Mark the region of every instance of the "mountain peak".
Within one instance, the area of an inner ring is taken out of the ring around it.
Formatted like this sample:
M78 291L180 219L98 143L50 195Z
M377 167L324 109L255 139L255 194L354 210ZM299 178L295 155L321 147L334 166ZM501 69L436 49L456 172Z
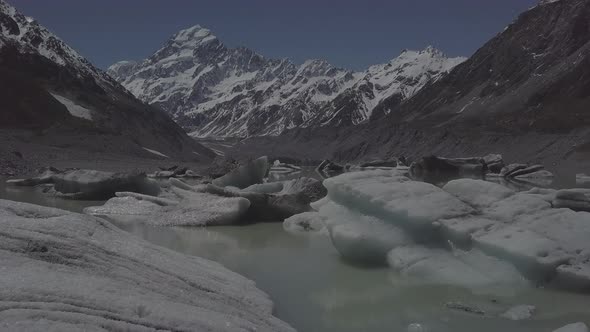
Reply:
M411 50L409 49L405 49L401 52L400 57L417 57L421 55L430 55L434 57L443 57L445 56L443 52L436 48L431 45L428 45L427 47L420 51Z
M425 49L419 52L419 53L424 54L430 54L436 56L444 56L443 52L439 50L431 45L428 45Z
M180 43L198 42L201 43L217 39L211 32L210 30L199 25L196 25L191 27L181 30L172 37L173 40Z

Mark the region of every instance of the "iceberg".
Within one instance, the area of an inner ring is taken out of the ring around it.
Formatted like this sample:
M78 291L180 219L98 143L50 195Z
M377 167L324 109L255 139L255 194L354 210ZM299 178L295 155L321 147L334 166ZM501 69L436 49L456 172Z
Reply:
M334 246L341 255L343 257L351 261L370 264L385 264L387 253L394 248L405 244L412 243L410 237L401 229L391 224L385 223L377 218L364 215L350 210L345 207L331 203L323 206L320 210L319 215L323 217L332 242Z
M518 192L500 185L482 180L464 179L451 181L442 188L426 183L411 180L395 169L347 173L323 181L329 195L311 205L324 219L333 245L343 257L367 263L383 263L387 257L390 264L403 275L418 276L451 282L457 280L468 286L509 282L525 278L559 287L565 286L579 290L590 290L590 217L590 213L557 207L556 198L580 202L587 199L585 190L568 190L534 189L524 192ZM491 271L485 266L494 266Z
M250 200L240 197L223 197L210 194L191 191L175 186L178 182L173 182L172 192L177 196L179 200L173 200L126 192L117 193L117 197L111 199L102 206L85 208L83 212L93 215L105 215L114 220L123 222L138 221L159 226L205 226L228 225L238 223L241 217L246 214L250 206Z
M411 277L425 283L456 285L480 290L484 287L488 288L509 285L524 285L523 279L519 272L511 265L507 263L486 255L480 251L474 249L469 251L453 250L453 252L438 248L430 248L423 246L401 246L390 251L387 256L389 265L404 276Z
M569 324L558 329L553 331L554 332L588 332L589 330L586 324L582 323L583 322L579 322L577 323Z
M7 184L18 186L34 186L46 184L51 184L56 195L73 199L94 200L108 199L114 196L117 191L132 191L152 195L158 195L161 189L157 182L147 178L146 174L140 173L116 173L91 170L78 169L62 171L55 169L48 169L40 176L28 179L8 180Z
M475 212L473 208L441 189L431 184L422 182L412 181L397 171L371 171L348 173L324 180L324 185L328 190L328 196L334 202L351 208L364 214L376 217L390 223L415 231L433 230L433 222L440 219L451 218L465 215Z
M324 218L317 212L306 212L299 214L295 215L288 218L283 222L283 226L286 231L292 233L296 234L306 232L321 232L325 229L325 225Z
M260 157L241 166L231 171L227 174L212 181L213 184L220 187L233 186L241 189L246 188L252 185L262 183L264 179L267 175L270 167L267 157Z

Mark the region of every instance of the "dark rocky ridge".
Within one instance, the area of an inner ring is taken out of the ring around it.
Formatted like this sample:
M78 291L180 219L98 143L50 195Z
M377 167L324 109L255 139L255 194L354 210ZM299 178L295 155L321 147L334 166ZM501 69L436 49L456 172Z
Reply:
M61 145L59 140L67 138L71 148L96 152L117 153L142 157L155 157L142 147L156 150L175 158L186 160L210 160L215 154L194 141L164 113L145 104L134 97L110 77L94 67L63 42L33 20L22 15L4 1L0 0L0 98L3 102L0 108L0 129L12 133L19 130L30 131L49 146ZM92 111L92 121L71 115L66 107L51 94L60 95Z
M590 126L590 0L561 0L539 5L521 14L512 24L482 47L469 59L455 68L451 73L436 83L422 90L412 98L400 106L396 101L385 101L376 108L390 110L389 121L393 123L423 121L430 122L439 126L458 123L466 123L496 130L523 131L567 132L573 129Z

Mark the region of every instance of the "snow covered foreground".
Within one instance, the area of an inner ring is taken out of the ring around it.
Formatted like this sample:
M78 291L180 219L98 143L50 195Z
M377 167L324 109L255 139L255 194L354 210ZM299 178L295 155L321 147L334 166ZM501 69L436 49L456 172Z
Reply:
M43 330L60 331L87 330L149 331L156 330L195 331L295 331L286 324L272 316L272 302L253 282L224 268L219 264L195 257L187 256L149 244L122 231L102 219L51 208L4 200L0 200L0 307L0 329L19 331Z
M396 171L366 171L346 174L325 180L324 185L328 190L328 197L311 205L317 212L293 217L285 223L285 228L292 230L295 219L299 225L307 224L300 219L308 218L310 224L317 225L319 219L324 223L335 248L346 258L367 263L387 263L402 274L428 282L478 287L487 285L510 284L523 284L524 277L540 282L550 280L556 285L584 291L590 290L590 213L574 211L568 208L555 208L564 196L563 191L534 189L527 192L517 192L500 185L480 180L464 179L451 181L442 188L423 182L413 181ZM565 192L574 198L582 196L573 189ZM308 228L314 230L317 226Z

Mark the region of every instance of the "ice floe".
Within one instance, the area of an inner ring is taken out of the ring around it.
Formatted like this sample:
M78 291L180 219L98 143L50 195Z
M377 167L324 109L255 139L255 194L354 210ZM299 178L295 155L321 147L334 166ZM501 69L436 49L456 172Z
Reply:
M291 233L312 232L322 232L325 228L325 222L323 217L319 213L314 211L315 212L306 212L292 216L288 218L283 222L283 226L285 230Z
M586 324L579 322L577 323L569 324L558 329L553 331L554 332L588 332L589 330Z
M262 183L264 178L268 175L269 167L268 157L262 157L249 162L233 170L227 174L212 181L214 185L222 187L229 186L237 187L241 189L248 187L252 185Z
M587 202L587 193L583 190L556 191L549 189L536 189L520 192L487 181L468 179L452 180L442 188L427 183L410 180L397 170L382 170L347 173L325 180L324 185L328 190L328 197L310 204L324 219L334 246L343 257L368 262L384 262L386 255L388 263L402 274L424 280L460 284L470 287L508 283L520 285L525 277L539 283L551 283L557 286L567 285L579 290L590 291L590 217L590 213L560 207L559 202L565 199L577 202ZM581 205L577 203L567 205L575 209Z
M46 170L39 176L27 179L8 180L6 184L18 186L28 186L51 185L52 192L57 195L73 199L79 199L92 200L107 199L114 196L117 191L130 191L152 195L158 195L160 192L160 186L154 181L147 178L145 174L141 173L116 173L92 170L77 169L62 171L52 168Z

